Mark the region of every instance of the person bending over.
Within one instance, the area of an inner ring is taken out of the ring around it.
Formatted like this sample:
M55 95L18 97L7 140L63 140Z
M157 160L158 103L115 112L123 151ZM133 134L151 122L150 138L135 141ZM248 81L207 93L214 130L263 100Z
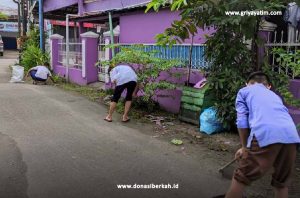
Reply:
M30 75L33 80L33 84L37 84L37 82L44 82L46 84L47 79L50 78L54 83L54 80L50 71L48 68L49 68L49 64L47 63L45 63L44 66L38 66L31 68L28 72L26 76L27 78Z
M127 91L125 99L125 108L124 113L122 119L123 122L127 122L131 119L128 116L131 107L133 94L134 95L135 95L137 91L137 76L134 70L130 66L126 65L118 65L110 71L110 77L112 82L116 85L113 96L111 100L110 106L108 114L104 120L110 122L112 122L112 116L116 108L116 106L124 90L126 89Z
M231 185L226 195L226 198L242 198L245 187L254 181L259 179L268 171L274 167L274 171L271 184L274 188L276 198L288 198L288 189L297 153L296 147L300 140L296 127L287 109L284 105L280 97L270 90L271 87L269 78L264 72L255 72L250 75L247 81L247 86L239 90L236 100L237 122L238 129L242 146L236 153L236 157L239 167L235 170Z

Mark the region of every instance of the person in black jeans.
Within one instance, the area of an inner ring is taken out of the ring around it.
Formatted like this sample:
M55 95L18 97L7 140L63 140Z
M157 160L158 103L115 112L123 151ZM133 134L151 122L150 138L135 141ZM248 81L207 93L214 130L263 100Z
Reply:
M119 65L117 66L111 70L110 75L111 81L116 85L113 96L111 100L110 106L108 114L104 120L108 122L112 122L112 116L116 108L118 102L124 90L126 89L127 91L125 99L125 108L124 113L122 118L122 122L127 122L131 119L128 116L131 107L133 94L134 95L136 95L137 89L137 76L135 72L130 66L126 65Z

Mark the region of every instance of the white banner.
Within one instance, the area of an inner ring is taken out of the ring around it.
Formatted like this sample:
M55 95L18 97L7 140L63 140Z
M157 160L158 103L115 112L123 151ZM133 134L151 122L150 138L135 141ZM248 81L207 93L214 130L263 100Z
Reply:
M0 31L7 32L18 32L18 23L16 22L0 22Z

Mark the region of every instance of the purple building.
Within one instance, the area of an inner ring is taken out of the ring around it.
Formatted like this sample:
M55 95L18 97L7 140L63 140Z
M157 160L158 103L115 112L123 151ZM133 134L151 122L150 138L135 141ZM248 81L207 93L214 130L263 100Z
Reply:
M83 85L95 82L99 79L105 81L105 68L96 69L95 64L99 59L109 59L111 56L111 51L101 48L111 42L111 37L109 23L109 12L111 12L114 37L114 43L118 43L126 45L137 44L145 44L153 49L162 51L161 58L176 58L187 62L189 55L189 47L192 40L187 40L183 43L170 49L163 49L155 45L155 36L160 33L170 26L173 21L180 18L179 12L172 12L168 10L163 10L157 13L152 11L148 13L144 13L148 0L70 0L66 1L56 0L44 0L44 6L45 18L49 19L66 20L66 14L72 14L70 21L77 23L74 35L78 35L78 39L71 39L69 47L69 58L66 57L66 52L65 35L53 35L50 37L52 50L52 65L55 73L68 78L72 82ZM204 58L204 43L206 34L211 34L214 30L212 29L200 30L194 39L193 68L189 82L195 83L201 80L202 78L199 68L207 66L208 62ZM156 98L163 108L174 113L179 113L181 92L180 90L165 91L173 97ZM187 80L186 75L187 68L174 68L175 71L183 74L184 78L174 80L168 73L162 73L160 79L167 80L180 84L184 84ZM83 22L94 23L98 26L96 34L88 33L83 33ZM88 49L89 53L83 50ZM88 57L84 56L88 53Z
M111 51L101 48L111 42L111 37L109 23L109 12L111 12L114 37L114 42L126 45L135 44L146 44L155 49L159 49L155 45L155 36L163 31L171 25L172 21L180 18L179 13L166 10L162 10L158 13L151 11L148 13L143 12L150 0L67 0L44 0L44 6L45 18L49 19L62 20L66 20L66 14L72 14L70 21L77 23L74 34L79 38L74 41L70 41L69 50L70 52L67 64L65 38L60 35L55 35L51 36L52 59L52 65L55 72L60 75L68 77L70 81L81 85L85 85L100 80L107 81L105 74L105 68L96 68L95 63L100 59L109 59L111 56ZM211 29L199 30L194 39L194 52L192 56L192 66L194 69L188 82L195 83L199 81L203 78L198 68L207 66L208 63L203 56L205 48L205 35L213 33L216 30ZM180 106L181 90L166 90L165 93L173 96L169 97L157 98L162 108L174 113L178 113ZM178 58L184 60L188 58L188 50L191 40L186 40L183 44L176 46L170 51L162 50L162 58ZM263 59L266 48L273 46L270 40L276 27L273 24L263 23L260 36L267 42L265 46L260 48L261 59ZM186 68L174 68L174 72L185 74L179 79L174 79L167 73L162 73L160 79L182 84L187 81ZM83 22L87 22L97 24L97 31L85 33L83 27ZM291 90L297 98L299 96L299 89L300 85L299 80L293 80L291 84ZM291 109L291 113L297 124L300 122L300 112L296 109ZM291 46L291 43L286 44Z

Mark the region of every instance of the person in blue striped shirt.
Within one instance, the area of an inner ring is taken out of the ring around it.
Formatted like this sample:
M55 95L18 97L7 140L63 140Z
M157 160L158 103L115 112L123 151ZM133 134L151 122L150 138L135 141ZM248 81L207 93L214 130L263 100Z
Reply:
M247 81L247 86L239 90L236 100L237 122L236 122L239 133L242 148L238 150L235 156L238 162L238 167L235 171L230 188L226 195L226 198L242 198L245 187L261 177L274 166L274 171L271 184L274 188L276 198L288 198L288 186L290 182L291 176L295 161L297 152L296 146L300 143L300 138L295 125L288 111L280 97L271 90L270 81L269 77L264 72L255 72L250 75Z

